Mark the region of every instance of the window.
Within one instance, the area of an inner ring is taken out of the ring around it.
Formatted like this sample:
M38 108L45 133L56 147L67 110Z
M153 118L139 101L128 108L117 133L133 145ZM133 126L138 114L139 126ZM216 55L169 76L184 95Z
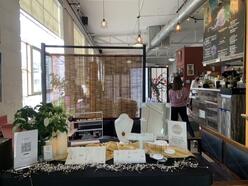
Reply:
M37 49L32 47L31 49L32 53L32 59L31 63L32 67L31 71L32 79L32 94L42 93L41 92L41 57L40 50Z
M22 71L23 91L23 96L29 96L39 94L41 94L41 56L40 51L39 49L29 45L29 44L23 42L21 43L22 63Z
M60 37L62 37L62 8L58 0L20 0L20 5L22 9L33 17L43 25Z

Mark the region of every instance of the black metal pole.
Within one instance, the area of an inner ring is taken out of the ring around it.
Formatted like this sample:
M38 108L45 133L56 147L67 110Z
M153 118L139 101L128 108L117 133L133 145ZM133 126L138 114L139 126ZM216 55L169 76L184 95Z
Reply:
M45 57L46 53L46 47L45 43L41 43L41 66L42 74L41 72L42 88L42 103L46 103L46 60L45 62L46 55Z
M148 96L147 94L148 98L151 98L151 67L148 67L147 73L148 73L147 77L149 78L147 78L148 82L147 81L148 88Z
M143 93L143 96L142 101L145 102L146 100L145 101L146 97L146 46L144 43L143 48L143 91L142 89Z
M86 48L101 49L135 49L140 50L138 49L143 49L144 47L126 46L89 46L73 45L46 45L46 48L50 48L48 47L53 48Z
M169 67L167 67L167 86L166 90L167 94L167 102L169 102L169 94L168 85L170 84L169 75Z

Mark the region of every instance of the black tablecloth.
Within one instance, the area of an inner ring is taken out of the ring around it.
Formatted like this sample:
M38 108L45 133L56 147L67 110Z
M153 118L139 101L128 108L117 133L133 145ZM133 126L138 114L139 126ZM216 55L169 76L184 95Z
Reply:
M212 183L212 175L208 168L200 166L196 168L186 168L178 169L172 172L165 172L158 169L147 169L140 171L113 171L102 169L98 169L91 167L87 167L83 170L73 171L69 173L61 172L59 171L50 173L44 172L38 173L34 173L29 177L24 178L5 172L0 174L0 185L3 186L21 185L48 186L52 185L57 186L57 185L61 186L66 185L74 186L72 185L93 186L105 185L112 186L140 186L138 185L147 186L158 186L163 185L174 186L210 186ZM169 165L175 161L172 159L165 163ZM148 158L148 163L155 163L150 159Z

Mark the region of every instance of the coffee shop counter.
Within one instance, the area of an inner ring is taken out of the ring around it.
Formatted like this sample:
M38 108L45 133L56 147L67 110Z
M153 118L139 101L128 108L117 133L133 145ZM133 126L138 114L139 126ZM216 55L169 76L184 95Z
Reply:
M245 107L245 98L244 89L222 89L200 88L195 88L196 95L191 97L192 99L192 116L194 120L202 126L210 129L222 135L227 138L238 142L243 144L245 139L244 138L244 121L241 117L241 113L244 113Z
M194 120L201 125L206 127L210 127L213 129L218 130L218 124L217 120L218 114L218 102L217 97L220 91L219 89L203 88L194 88L193 90L197 93L193 96L191 96L192 102L192 109L193 113L192 115Z

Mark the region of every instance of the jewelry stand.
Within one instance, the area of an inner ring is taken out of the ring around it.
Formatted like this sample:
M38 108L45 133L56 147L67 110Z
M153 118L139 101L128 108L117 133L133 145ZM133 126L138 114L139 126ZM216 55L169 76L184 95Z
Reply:
M127 138L127 134L131 133L131 132L133 125L133 119L131 119L128 115L124 113L125 114L121 114L115 121L115 128L117 136L120 142L124 143L128 143L130 141Z

